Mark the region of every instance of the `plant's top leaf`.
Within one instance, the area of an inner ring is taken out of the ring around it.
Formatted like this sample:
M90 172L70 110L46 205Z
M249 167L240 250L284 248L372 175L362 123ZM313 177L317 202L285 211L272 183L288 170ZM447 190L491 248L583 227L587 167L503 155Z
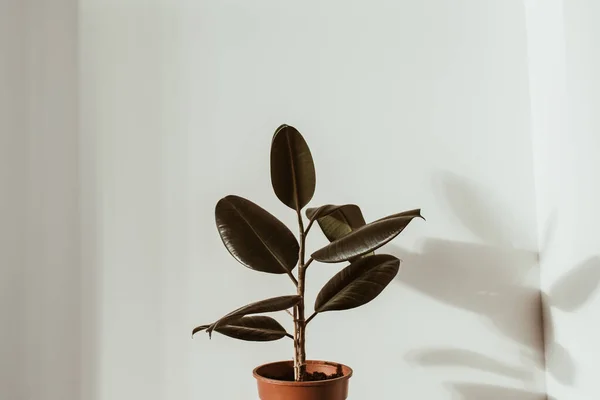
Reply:
M278 340L288 335L286 331L279 322L272 318L267 316L246 316L234 320L224 325L219 326L214 330L222 334L236 339L248 341L271 341ZM203 330L207 329L210 325L203 325L194 329L192 335Z
M365 225L365 220L359 207L355 204L337 205L332 205L328 204L317 208L310 208L306 210L307 217L311 220L316 219L324 234L330 241L334 241Z
M417 217L422 219L425 220L425 219L421 214L421 209L414 209L406 211L399 213L393 214L379 219L375 221L375 222L384 220L389 219L401 217L413 217L413 218Z
M276 297L256 302L239 308L231 312L210 325L206 330L210 335L212 331L220 327L247 315L260 313L282 311L294 307L301 300L301 296L295 295L288 296L284 296Z
M379 295L383 290L393 279L399 270L400 260L392 255L381 254L359 259L353 262L333 277L323 288L318 295L315 304L315 312L352 309L363 305L369 302Z
M312 254L312 258L318 261L328 263L339 262L357 258L358 257L371 252L386 244L398 235L412 220L421 215L413 214L406 216L387 217L361 227L351 232L347 235L318 250Z
M247 267L258 271L276 274L289 273L294 269L298 261L299 244L295 236L282 222L262 208L251 201L238 196L230 195L220 200L217 204L215 210L216 225L221 238L227 249L234 258Z
M312 198L316 185L316 176L314 164L310 150L302 135L294 127L287 125L281 125L275 132L272 140L270 157L272 186L277 197L287 206L298 211L304 207Z

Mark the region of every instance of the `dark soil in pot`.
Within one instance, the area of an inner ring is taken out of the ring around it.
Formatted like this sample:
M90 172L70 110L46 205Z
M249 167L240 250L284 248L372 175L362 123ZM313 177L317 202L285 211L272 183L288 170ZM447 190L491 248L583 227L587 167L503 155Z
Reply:
M320 381L338 378L344 376L341 364L338 364L336 372L332 373L327 373L319 371L307 372L304 380L305 382L316 381ZM268 375L263 376L268 379L283 381L293 382L295 380L294 373L294 369L288 369L278 374Z

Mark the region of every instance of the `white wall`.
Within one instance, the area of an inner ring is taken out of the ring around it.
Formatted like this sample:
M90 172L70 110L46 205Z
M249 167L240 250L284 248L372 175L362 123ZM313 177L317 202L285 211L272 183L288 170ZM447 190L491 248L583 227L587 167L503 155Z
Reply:
M529 109L525 16L522 2L469 0L301 2L79 0L83 211L88 221L83 232L84 284L84 331L92 334L86 353L84 393L91 399L242 399L255 393L251 369L260 363L292 357L290 343L248 344L221 337L190 339L190 329L245 303L293 290L285 278L257 274L238 265L221 245L214 224L214 204L230 192L251 198L291 224L295 217L273 196L268 175L268 152L272 131L281 123L293 124L304 133L316 160L318 183L314 204L352 202L360 204L369 220L400 210L421 206L429 221L413 225L387 249L405 260L401 275L376 302L352 312L321 315L311 325L308 340L309 357L336 360L354 367L350 398L501 399L544 399L539 308L536 219ZM310 296L338 269L334 265L315 265L310 272ZM308 241L313 248L325 242L318 234Z
M81 338L79 300L80 296L78 162L77 137L76 2L71 0L49 1L7 1L0 2L0 172L0 249L1 283L0 384L3 399L79 399L79 376Z
M537 158L536 167L536 178L538 190L538 212L541 246L542 288L545 294L545 325L547 349L547 378L549 395L554 399L596 400L600 393L600 385L597 379L597 362L599 326L596 322L600 299L597 288L600 281L600 263L597 237L594 227L600 220L597 205L600 199L597 184L599 136L600 121L595 110L600 103L600 82L596 77L600 61L600 54L596 42L600 32L595 23L600 15L600 5L594 1L555 1L540 2L530 9L528 21L539 51L531 56L531 75L539 80L532 88L534 147Z

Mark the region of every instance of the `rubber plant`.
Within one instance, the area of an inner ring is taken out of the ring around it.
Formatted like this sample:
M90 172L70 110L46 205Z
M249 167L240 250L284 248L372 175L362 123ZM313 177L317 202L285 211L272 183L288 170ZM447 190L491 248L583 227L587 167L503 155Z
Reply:
M277 198L296 213L298 225L298 238L285 225L270 213L251 201L235 195L226 196L217 202L215 212L217 230L227 250L241 264L253 270L265 273L287 275L295 290L294 294L271 298L253 303L234 310L210 324L198 326L193 331L192 335L205 330L210 337L215 332L237 339L249 341L273 341L287 337L294 339L293 376L295 382L311 379L306 370L306 330L309 323L318 315L326 312L352 309L367 304L379 295L398 273L401 260L391 255L374 253L397 236L416 218L422 218L420 209L409 210L379 219L367 224L359 207L353 204L336 205L330 204L306 209L304 219L302 212L311 200L315 191L316 177L313 159L307 143L297 129L288 125L282 125L276 129L271 143L270 168L272 185ZM316 298L313 313L307 317L305 292L307 271L315 263L346 263L345 267L324 286ZM306 238L316 222L329 241L327 245L313 252L307 259ZM286 311L293 316L294 324L293 334L288 333L281 324L271 317L257 314L269 313Z

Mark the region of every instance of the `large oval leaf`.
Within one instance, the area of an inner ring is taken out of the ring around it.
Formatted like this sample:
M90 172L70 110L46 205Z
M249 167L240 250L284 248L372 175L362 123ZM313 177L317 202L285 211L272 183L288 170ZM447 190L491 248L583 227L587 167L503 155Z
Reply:
M215 329L215 331L230 337L241 340L250 341L273 341L278 340L288 335L286 331L280 323L271 317L265 316L247 316L230 322ZM210 325L203 325L194 329L192 335L203 330L207 329Z
M220 200L216 206L215 213L217 228L224 244L233 257L246 267L263 272L278 274L289 273L294 269L298 261L299 245L294 235L282 222L265 210L254 203L241 197L230 195Z
M400 260L391 255L381 254L359 259L355 261L334 276L323 288L318 295L315 304L315 311L320 313L327 311L352 309L363 305L369 302L379 295L387 285L391 282L398 272L400 263Z
M329 241L334 241L365 225L365 220L359 207L353 204L347 204L345 205L326 205L316 208L310 208L306 210L307 217L311 220L316 219L321 229Z
M381 219L366 225L358 229L320 249L312 254L312 258L321 262L331 263L344 261L356 258L377 249L390 241L406 228L412 219L421 216L420 215L413 215L392 217L392 216Z
M301 299L301 297L297 295L292 295L288 296L281 296L260 301L244 306L233 311L218 320L212 324L206 329L209 335L216 329L221 326L226 325L237 319L247 315L264 313L267 312L273 312L285 310L294 307Z
M316 184L316 177L314 164L311 153L307 144L302 136L293 126L281 125L274 134L271 146L271 152L270 156L272 185L276 195L284 204L293 209L300 210L310 201L314 193Z
M421 214L421 210L419 209L412 209L414 210L410 210L395 214L379 219L378 221L395 218L400 217L417 217L422 218L424 221L425 219Z

